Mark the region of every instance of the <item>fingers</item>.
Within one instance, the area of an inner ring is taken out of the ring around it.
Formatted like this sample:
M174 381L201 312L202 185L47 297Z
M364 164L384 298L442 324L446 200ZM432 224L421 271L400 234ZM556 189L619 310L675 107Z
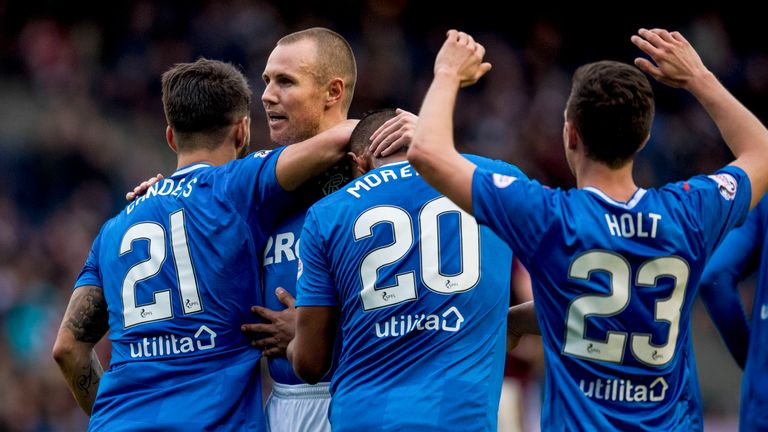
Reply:
M675 41L683 43L688 43L687 39L680 33L678 31L674 31L670 33L671 36Z
M258 339L251 341L251 346L258 349L266 349L271 348L276 346L280 342L274 337L265 337L267 338Z
M374 156L379 157L385 157L396 152L405 147L411 142L412 138L413 137L409 136L401 135L395 139L389 144L382 149L378 154L374 154Z
M134 188L135 189L131 192L126 193L125 197L126 201L132 201L138 197L144 195L148 189L158 182L164 178L162 174L158 173L153 177L143 182Z
M372 136L373 141L369 148L375 158L389 155L395 153L404 147L410 144L418 117L412 113L401 109L396 109L397 116L390 119L381 126Z
M275 291L276 296L283 304L289 308L293 308L295 304L295 298L286 290L282 288L277 288Z
M263 354L264 356L269 357L285 356L286 352L286 349L282 347L278 346L274 346L264 349Z
M635 58L634 63L639 69L653 77L658 80L662 77L661 71L648 60L644 58Z
M642 37L635 35L633 35L630 39L632 43L644 52L649 55L653 57L657 57L661 55L661 51L647 40Z
M256 339L260 339L259 335L264 334L272 334L276 333L276 328L273 324L263 323L255 323L251 324L245 324L241 325L241 331L251 338Z
M262 307L258 306L251 306L251 312L259 316L268 321L273 322L277 315L275 311Z
M369 147L370 152L375 152L376 148L380 146L382 141L390 134L399 127L398 124L400 121L400 117L396 116L388 120L379 127L371 136L372 143Z

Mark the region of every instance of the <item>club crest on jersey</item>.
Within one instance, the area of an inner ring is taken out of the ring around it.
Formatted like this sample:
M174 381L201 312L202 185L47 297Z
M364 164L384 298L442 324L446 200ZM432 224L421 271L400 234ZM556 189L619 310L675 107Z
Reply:
M737 190L737 182L733 176L725 173L710 175L708 177L713 180L717 183L719 187L719 191L722 197L727 200L733 200L736 194Z
M328 181L323 185L322 189L323 195L328 195L339 190L346 182L344 177L341 173L336 173L328 179Z
M255 152L254 151L253 157L256 158L264 158L273 150L259 150Z
M501 174L493 173L493 181L496 187L502 189L507 187L517 180L517 177L509 176Z
M299 258L298 261L297 276L297 280L302 276L303 270L303 264L301 258Z

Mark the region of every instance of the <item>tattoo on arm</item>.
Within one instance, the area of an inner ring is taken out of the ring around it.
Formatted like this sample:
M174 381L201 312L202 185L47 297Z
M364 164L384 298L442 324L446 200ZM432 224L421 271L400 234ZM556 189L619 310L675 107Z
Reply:
M108 330L108 314L106 302L103 294L103 290L98 287L92 286L79 292L76 290L71 299L65 315L65 324L68 329L71 330L77 340L81 342L94 343L98 342Z
M88 397L95 396L95 390L97 390L101 375L103 374L103 370L95 352L91 351L91 362L83 367L83 373L76 378L77 388L83 396Z

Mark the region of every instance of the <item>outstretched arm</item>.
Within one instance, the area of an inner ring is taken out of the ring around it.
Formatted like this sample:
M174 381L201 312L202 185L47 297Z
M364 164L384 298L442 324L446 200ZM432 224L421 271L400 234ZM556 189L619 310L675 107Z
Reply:
M732 164L744 170L750 179L752 186L752 199L750 208L754 207L768 189L768 166L765 162L765 157L768 153L768 130L751 112L732 95L703 64L698 54L690 44L680 33L659 29L640 29L638 35L632 36L631 41L652 58L653 62L643 58L634 59L636 66L664 84L685 89L693 94L709 114L719 129L724 140L737 159Z
M277 180L285 191L294 191L304 182L322 173L339 161L346 155L349 138L358 120L348 120L336 126L304 141L288 146L279 156L276 168Z
M62 322L53 350L53 356L60 368L76 400L85 413L90 415L93 407L103 369L93 348L108 330L108 318L107 307L102 288L94 286L81 286L74 290Z
M473 84L491 68L491 64L482 62L486 50L468 34L451 29L436 59L434 69L434 78L425 98L420 112L414 137L408 152L408 159L426 181L466 211L472 214L472 177L476 166L461 156L455 148L453 137L453 124L452 117L459 88Z

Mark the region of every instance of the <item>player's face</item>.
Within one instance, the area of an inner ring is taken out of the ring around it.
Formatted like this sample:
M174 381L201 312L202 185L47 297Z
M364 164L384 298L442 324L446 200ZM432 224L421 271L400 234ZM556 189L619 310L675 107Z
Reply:
M302 40L291 44L277 46L270 55L262 76L266 86L262 98L267 117L271 140L280 145L287 145L310 138L320 132L325 110L326 87L318 83L315 73L316 69L316 44L310 40Z

